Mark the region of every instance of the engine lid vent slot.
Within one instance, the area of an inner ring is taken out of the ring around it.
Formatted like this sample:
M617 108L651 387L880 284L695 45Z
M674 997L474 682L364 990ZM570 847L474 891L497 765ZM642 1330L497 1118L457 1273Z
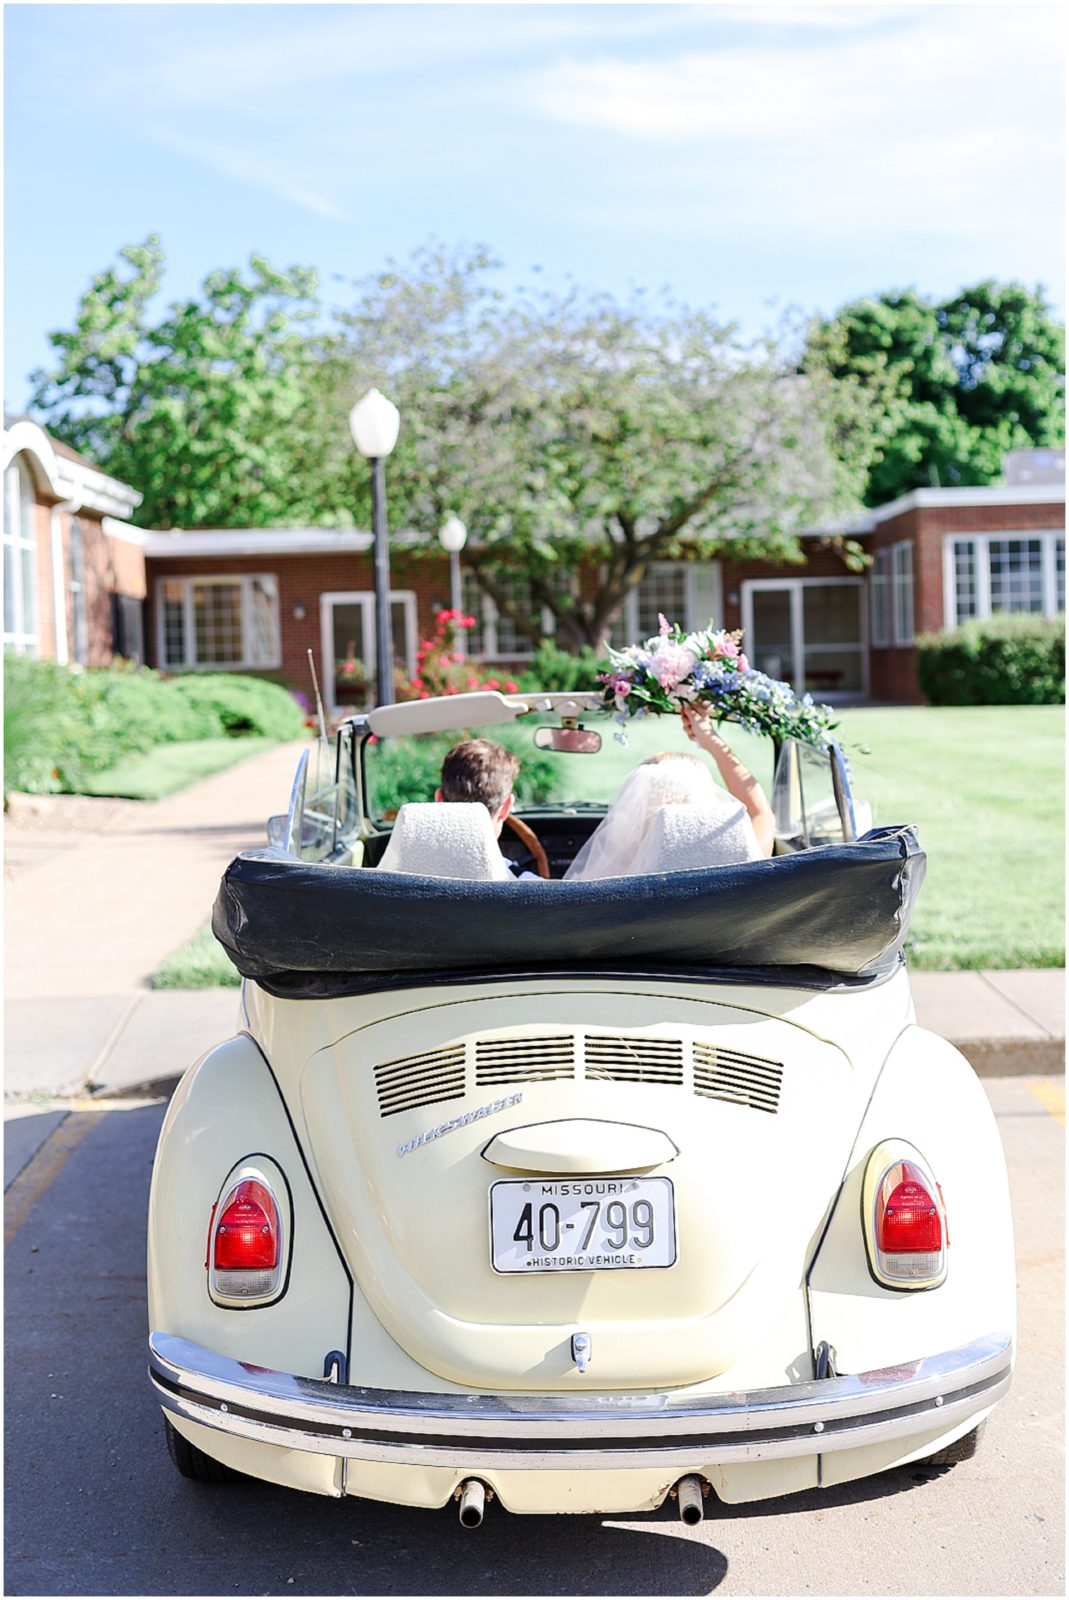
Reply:
M562 1034L520 1038L480 1040L475 1044L476 1084L483 1086L522 1081L537 1081L573 1078L575 1073L575 1036Z
M783 1073L782 1064L727 1048L696 1042L693 1048L693 1081L695 1094L745 1106L774 1114L778 1111Z
M678 1040L604 1035L588 1035L585 1042L585 1065L587 1077L625 1082L667 1085L682 1085L684 1062L682 1041Z
M380 1114L385 1117L419 1107L464 1097L465 1089L465 1049L461 1043L440 1049L380 1064L374 1069Z

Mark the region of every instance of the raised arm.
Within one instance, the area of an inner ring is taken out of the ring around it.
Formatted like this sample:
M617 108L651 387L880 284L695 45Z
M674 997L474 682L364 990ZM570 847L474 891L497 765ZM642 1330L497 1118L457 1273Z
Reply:
M760 783L713 727L705 708L683 705L682 720L689 738L712 756L728 791L743 804L750 818L759 846L766 857L771 856L774 844L775 827L772 809Z

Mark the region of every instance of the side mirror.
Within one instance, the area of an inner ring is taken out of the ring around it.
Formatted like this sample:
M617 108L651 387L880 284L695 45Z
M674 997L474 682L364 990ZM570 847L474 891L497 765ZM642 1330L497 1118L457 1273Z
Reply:
M593 754L599 751L602 743L601 736L597 731L578 728L542 726L535 730L533 741L537 749L547 749L562 753L572 753Z
M288 814L277 814L268 818L267 825L267 832L268 842L270 846L285 848L287 842L288 826Z

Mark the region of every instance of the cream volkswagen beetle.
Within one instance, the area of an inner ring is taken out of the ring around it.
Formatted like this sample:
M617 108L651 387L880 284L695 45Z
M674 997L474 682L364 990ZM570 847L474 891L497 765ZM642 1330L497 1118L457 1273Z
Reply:
M972 1456L981 1424L1010 1383L1015 1317L1014 1264L1005 1166L993 1118L975 1074L954 1047L916 1024L902 948L925 860L910 826L858 830L845 761L788 743L780 750L773 796L778 835L772 859L710 870L666 855L659 874L594 882L501 881L500 864L447 840L446 808L435 860L374 815L365 758L368 737L536 722L535 743L563 752L590 748L598 696L479 694L379 708L342 726L323 782L302 759L287 817L272 819L269 847L239 855L222 880L212 926L244 976L239 1031L192 1066L172 1099L158 1146L149 1216L150 1371L178 1471L206 1482L241 1473L302 1490L432 1508L457 1500L463 1525L478 1525L489 1500L512 1512L638 1512L676 1496L684 1521L698 1521L709 1493L730 1504L845 1482L918 1459L946 1465ZM503 847L518 863L559 877L605 808L561 802L526 808Z

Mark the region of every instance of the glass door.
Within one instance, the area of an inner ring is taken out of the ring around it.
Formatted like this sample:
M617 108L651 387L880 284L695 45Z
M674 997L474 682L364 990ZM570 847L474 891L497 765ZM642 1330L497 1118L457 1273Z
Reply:
M863 585L860 579L800 579L752 580L744 584L742 603L745 651L753 665L773 678L788 681L797 694L808 692L821 701L863 694L867 686L864 625Z
M793 614L791 586L757 588L751 595L751 616L744 624L743 648L753 666L773 679L793 682L796 674L795 649L796 628Z
M324 694L329 712L334 715L361 710L374 703L376 662L375 598L371 591L353 592L321 595L321 633L324 670ZM391 592L391 627L394 662L409 677L414 670L417 641L416 601L413 592Z
M862 621L862 585L854 580L804 585L802 593L803 617L803 688L819 698L861 694L865 687L865 669Z

